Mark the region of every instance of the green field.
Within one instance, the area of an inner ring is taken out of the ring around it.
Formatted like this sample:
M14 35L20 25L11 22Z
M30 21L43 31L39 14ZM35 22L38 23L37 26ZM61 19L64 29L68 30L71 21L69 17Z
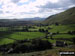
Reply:
M14 42L14 40L6 38L2 38L4 39L0 39L0 45L9 44Z
M7 31L8 29L8 27L0 27L0 31Z
M46 34L38 32L37 32L17 32L12 34L11 33L10 38L13 38L19 40L30 39L42 37Z
M65 34L57 34L59 35L54 35L53 37L54 39L59 38L67 38L72 39L70 38L75 37L75 35Z
M29 39L37 38L45 36L45 34L44 33L36 32L16 32L14 33L13 33L9 35L6 36L8 37L2 38L0 40L0 45L12 43L16 40L20 40ZM15 40L14 41L14 39L15 39Z
M68 39L72 39L73 37L75 37L75 35L73 34L71 35L71 34L68 34L69 31L75 31L75 24L72 24L72 25L58 25L57 27L56 25L42 26L40 27L40 26L35 26L35 28L28 28L30 32L25 32L23 31L22 33L21 31L17 32L15 31L15 32L8 32L8 30L9 28L5 28L3 27L3 31L6 31L6 32L2 32L2 33L0 33L0 45L4 45L4 44L11 44L11 43L14 43L15 41L17 41L17 40L25 40L25 39L35 39L46 36L45 32L39 32L39 29L43 29L45 30L48 29L48 32L50 32L50 33L56 33L59 32L58 34L52 35L52 37L53 39L51 39L51 37L50 37L51 34L48 34L48 39L45 38L42 38L42 40L48 40L50 43L55 44L56 43L56 41L65 41L68 45L73 45L73 42L68 40ZM53 49L52 50L49 50L46 52L46 50L42 51L41 53L43 53L42 55L39 56L48 56L48 55L54 55L54 56L58 56L57 52L58 53L61 48L63 50L60 46L60 49L59 49L59 47L53 47ZM26 54L25 52L24 54L13 54L14 56L16 56L16 55L21 55L21 56L24 56L24 55L29 56L30 55L30 56L34 54L33 52L29 53ZM13 29L18 29L19 30L22 29L22 27L18 27ZM27 45L30 45L31 43L23 43ZM6 56L13 56L10 54ZM2 28L0 28L0 31L2 31ZM48 28L51 28L51 29L48 29ZM63 40L63 39L66 39L66 40ZM68 48L68 51L70 48ZM63 48L66 49L66 48ZM38 50L37 53L38 53ZM40 51L39 54L40 54ZM53 53L53 52L55 52ZM34 26L33 26L34 27ZM7 29L7 30L6 29ZM58 49L57 48L58 48ZM73 48L72 49L73 49ZM44 52L44 53L43 53ZM45 53L46 52L46 53ZM37 55L38 55L38 54ZM36 56L36 55L35 55Z
M49 26L53 29L49 30L49 32L53 32L56 33L54 32L66 33L69 31L74 31L75 29L75 24L71 25L61 25L57 26L53 25Z
M45 33L37 32L16 32L12 33L8 34L10 33L0 33L1 34L0 37L4 37L0 39L0 45L4 44L13 43L15 40L12 39L20 40L29 39L37 38L45 36ZM69 31L74 31L75 29L75 24L70 24L72 25L57 25L59 26L54 25L44 26L39 27L37 26L32 26L35 28L29 28L30 31L38 31L40 28L47 29L49 30L47 31L54 33L58 32L61 33L67 33ZM75 37L75 35L65 34L56 34L58 35L53 35L53 38L55 39L59 38L57 39L61 38L65 38L70 39L73 37ZM48 39L50 40L48 41L52 41L50 42L55 43L57 41L55 40ZM0 28L1 31L2 29L3 28L4 30L3 31L9 28L6 27L4 27ZM17 27L19 29L23 27ZM52 29L50 29L47 28L50 27ZM49 36L49 38L50 38L50 37Z

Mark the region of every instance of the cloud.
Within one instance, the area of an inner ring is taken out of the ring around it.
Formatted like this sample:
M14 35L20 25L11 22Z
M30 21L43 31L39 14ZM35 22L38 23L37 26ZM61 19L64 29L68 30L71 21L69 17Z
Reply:
M56 9L61 8L65 9L69 6L74 5L75 0L71 1L72 0L61 0L57 3L53 3L49 2L42 6L38 6L38 7L43 8L47 8Z
M75 7L75 3L74 5L75 0L58 0L56 3L48 2L46 4L39 6L36 7L40 8L39 14L40 13L46 12L50 13L50 15L54 14L59 13L69 8L74 7Z
M0 14L4 13L2 12L4 11L0 11Z
M47 17L54 14L59 13L67 9L75 6L75 0L0 0L0 18L10 18L8 19L17 18L25 18L38 17Z
M10 0L14 3L18 3L20 0Z
M75 4L75 0L69 0L74 4Z

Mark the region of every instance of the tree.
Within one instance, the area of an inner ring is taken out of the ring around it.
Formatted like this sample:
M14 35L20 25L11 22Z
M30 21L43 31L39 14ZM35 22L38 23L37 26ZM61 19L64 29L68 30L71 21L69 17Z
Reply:
M75 34L75 31L72 31L72 34Z
M28 33L28 30L29 32L28 27L23 27L22 31L27 31Z
M75 45L75 37L74 38L73 36L72 41Z
M45 32L45 30L43 29L39 29L39 32Z
M75 34L75 31L68 31L68 34Z
M68 34L72 34L72 32L70 31L68 31Z
M46 28L45 32L48 33L48 30Z
M48 30L53 29L50 27L48 27Z
M32 43L35 47L34 46L35 50L43 50L48 49L52 49L52 42L51 44L48 40L44 40L38 39L37 40L33 40Z
M57 31L57 34L59 34L59 31Z
M53 35L50 35L50 37L53 41Z
M57 26L60 24L57 22L54 24Z

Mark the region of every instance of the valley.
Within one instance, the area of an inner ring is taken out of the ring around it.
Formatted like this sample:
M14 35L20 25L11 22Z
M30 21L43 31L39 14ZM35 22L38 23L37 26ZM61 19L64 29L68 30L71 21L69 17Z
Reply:
M69 9L63 12L49 17L45 20L41 21L33 20L35 21L25 21L15 20L3 19L5 20L0 19L0 56L60 56L59 52L62 51L74 51L75 53L75 13L74 15L75 11L75 7L70 9Z

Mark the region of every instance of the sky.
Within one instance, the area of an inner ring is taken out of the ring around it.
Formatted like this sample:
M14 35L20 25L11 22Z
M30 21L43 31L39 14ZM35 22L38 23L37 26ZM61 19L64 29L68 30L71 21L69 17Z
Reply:
M45 18L51 15L53 15L64 11L72 7L75 7L75 0L0 0L0 19L16 19L27 18L31 18L38 17Z

